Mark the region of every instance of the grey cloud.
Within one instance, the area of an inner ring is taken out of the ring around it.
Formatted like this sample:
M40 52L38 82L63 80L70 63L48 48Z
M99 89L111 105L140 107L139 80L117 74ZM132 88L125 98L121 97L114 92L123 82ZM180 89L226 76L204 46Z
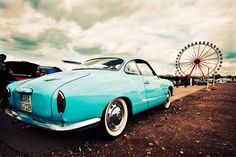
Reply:
M8 42L8 39L4 37L0 37L0 42Z
M24 37L21 35L14 35L12 38L16 43L25 47L36 47L38 45L36 40L30 39L28 38L30 37Z
M35 10L42 13L43 14L54 19L58 21L64 18L66 14L65 10L62 9L58 6L64 1L52 0L24 0L29 2L33 8Z
M2 9L6 8L6 5L2 2L0 0L0 9Z
M101 47L99 46L94 47L87 48L81 47L74 47L74 50L79 53L82 54L90 55L93 54L102 54L102 52L103 52Z
M27 51L32 51L37 50L43 47L49 47L58 49L62 49L66 47L69 41L69 40L66 34L62 31L58 29L54 29L52 28L44 31L37 36L35 37L30 36L30 34L26 34L18 33L13 32L10 36L1 37L0 40L1 45L3 45L6 49L11 50L22 51L26 52ZM35 51L35 54L37 54L37 51Z
M25 8L25 4L23 0L2 0L0 3L1 14L1 16L5 17L6 18L16 18L22 16L25 11L26 11Z
M25 1L29 1L33 8L34 8L38 9L40 5L41 1L42 0L27 0Z
M101 1L97 0L99 1L94 1L93 6L94 8L98 9L98 11L99 13L95 15L90 15L90 14L86 12L86 8L83 8L81 13L81 15L79 11L75 10L73 10L72 14L70 14L71 17L77 20L78 24L79 24L84 28L86 29L93 26L94 25L98 22L103 22L112 18L117 17L128 15L132 14L132 12L135 12L136 8L128 3L124 1Z
M38 35L37 39L39 43L47 44L51 47L61 49L61 48L65 48L69 41L69 39L66 34L62 30L56 29L50 28L52 29L48 29L43 32L42 33Z
M10 36L4 37L3 36L0 40L3 46L4 47L9 50L28 51L26 50L30 51L38 48L39 45L35 39L26 34L12 33L12 35Z
M90 2L85 5L77 5L77 6L73 8L73 5L70 10L66 10L65 8L59 6L61 5L63 1L53 0L47 1L49 0L43 0L39 1L35 0L26 0L29 1L33 8L38 11L42 13L59 21L59 20L64 19L72 20L76 21L78 25L80 25L83 29L87 29L99 22L103 22L112 18L122 16L129 15L136 11L137 7L134 5L130 5L130 3L123 1L115 0L111 1L99 0L94 0L88 1ZM91 13L94 11L96 13ZM80 3L79 0L78 3Z
M24 53L25 55L32 56L42 57L43 55L35 50L39 49L40 48L38 42L33 38L32 38L26 34L13 34L13 35L8 37L2 38L0 38L0 43L6 52L10 53L11 52L18 52L19 54Z
M236 60L236 52L230 52L232 51L228 52L225 52L225 58L229 59L230 60Z

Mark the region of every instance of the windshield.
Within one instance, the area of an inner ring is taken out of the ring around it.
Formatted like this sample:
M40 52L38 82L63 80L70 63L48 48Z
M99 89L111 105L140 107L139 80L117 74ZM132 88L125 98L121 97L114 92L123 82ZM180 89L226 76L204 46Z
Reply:
M122 59L118 58L97 58L89 60L86 61L81 65L77 68L76 69L76 70L81 69L97 69L112 70L116 71L120 69L121 66L124 61Z

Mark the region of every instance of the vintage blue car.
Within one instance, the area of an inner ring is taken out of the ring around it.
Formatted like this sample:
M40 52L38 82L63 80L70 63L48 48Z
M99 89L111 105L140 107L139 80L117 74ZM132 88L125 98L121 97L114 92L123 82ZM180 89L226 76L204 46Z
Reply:
M103 130L104 134L111 137L119 136L124 130L127 123L128 117L149 109L158 105L163 105L164 109L170 107L170 99L173 94L173 83L167 80L159 78L148 62L143 60L130 57L105 57L88 60L77 69L67 72L61 72L34 79L25 80L13 83L7 86L5 90L5 97L9 102L9 106L5 109L5 113L17 119L36 126L57 131L64 131L82 128L99 124Z

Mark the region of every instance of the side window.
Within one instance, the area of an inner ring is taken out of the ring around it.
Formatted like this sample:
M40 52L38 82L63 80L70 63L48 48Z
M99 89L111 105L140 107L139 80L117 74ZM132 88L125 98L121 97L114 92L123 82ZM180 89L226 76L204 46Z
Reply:
M145 63L137 63L137 65L140 70L142 75L147 76L154 76L154 74L152 70L153 69L149 69L151 68Z
M140 74L140 73L135 62L136 61L130 61L130 62L126 64L125 68L125 72L129 74L141 75Z

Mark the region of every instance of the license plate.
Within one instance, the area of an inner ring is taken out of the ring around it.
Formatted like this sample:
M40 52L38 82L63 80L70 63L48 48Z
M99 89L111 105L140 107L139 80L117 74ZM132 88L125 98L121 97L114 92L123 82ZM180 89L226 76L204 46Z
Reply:
M32 112L31 97L31 95L23 94L22 93L21 100L21 108L23 111Z

